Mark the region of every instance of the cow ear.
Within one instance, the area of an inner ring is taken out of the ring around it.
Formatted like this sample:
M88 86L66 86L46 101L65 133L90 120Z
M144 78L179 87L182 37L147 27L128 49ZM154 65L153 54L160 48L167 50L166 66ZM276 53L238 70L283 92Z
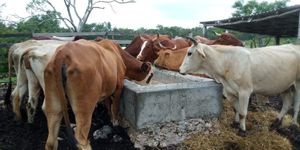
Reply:
M165 52L165 57L169 57L170 56L170 52Z
M140 35L140 39L143 41L146 41L147 39Z
M159 33L157 33L156 37L152 38L152 41L155 41L159 39Z
M205 53L204 52L202 46L201 48L197 48L198 53L199 53L204 60L206 57Z
M147 63L143 62L143 64L141 66L141 71L147 73L151 68L151 63L149 62L145 62Z

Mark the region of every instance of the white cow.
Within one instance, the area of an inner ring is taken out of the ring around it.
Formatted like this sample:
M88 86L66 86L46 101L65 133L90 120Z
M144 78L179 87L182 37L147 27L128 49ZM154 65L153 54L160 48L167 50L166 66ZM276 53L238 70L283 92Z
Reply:
M24 52L23 58L21 63L25 65L20 66L24 68L26 72L26 76L28 81L28 101L26 106L27 110L28 121L29 123L33 123L36 110L38 102L38 98L40 93L41 88L45 94L44 72L46 66L51 58L55 52L57 47L61 45L67 43L64 41L50 40L46 40L44 41L39 41L39 45L35 46L31 48L25 53ZM44 111L44 102L42 107Z
M21 43L17 43L11 46L8 53L8 59L9 77L10 81L9 85L10 85L7 91L5 99L6 103L10 102L11 79L12 73L12 67L14 68L17 79L16 87L14 89L12 93L13 101L13 112L14 112L16 116L15 117L16 121L21 119L20 106L20 102L24 97L28 88L27 84L27 80L25 72L20 66L20 61L21 57L26 50L28 48L32 46L33 45L37 44L37 40L30 40Z
M256 93L264 95L272 95L281 94L283 101L283 106L276 120L272 125L276 128L281 122L283 117L287 112L293 101L294 101L294 110L293 123L297 124L297 120L300 102L300 46L291 44L251 49L241 47L231 46L212 45L210 46L196 43L193 39L193 44L189 49L180 68L180 73L188 73L205 74L223 85L223 93L226 98L233 101L235 110L236 110L235 123L240 123L240 135L245 135L246 128L245 123L250 94L252 93Z
M14 65L14 68L17 75L17 85L14 90L12 94L13 100L13 110L16 115L16 119L19 120L21 119L20 109L20 105L27 91L29 97L28 102L26 106L27 108L28 122L32 124L35 115L38 99L39 93L41 88L44 89L44 80L43 71L49 60L55 51L57 47L67 42L63 41L51 40L30 40L15 44L10 48L9 53L9 66ZM9 67L9 73L11 77L11 67Z

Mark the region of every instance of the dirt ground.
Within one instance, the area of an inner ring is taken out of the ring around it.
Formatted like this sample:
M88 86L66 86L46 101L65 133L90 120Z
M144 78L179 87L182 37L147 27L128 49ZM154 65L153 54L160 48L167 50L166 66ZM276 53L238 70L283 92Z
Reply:
M34 125L30 125L26 123L22 123L14 121L13 117L14 117L13 113L2 108L0 108L0 150L40 150L44 149L45 142L47 137L47 126L45 118L40 108L38 111L36 116ZM121 127L113 127L111 124L103 106L98 106L93 115L93 119L92 126L90 132L89 138L93 149L110 150L133 150L135 149L133 144L130 140L127 134L125 129ZM276 131L282 136L287 138L292 144L294 150L300 150L300 132L299 127L288 126L290 127L281 128ZM103 127L105 125L106 125L112 128L112 132L109 134L107 139L100 139L94 140L93 135L94 131ZM64 130L64 126L62 124L59 134L60 139L59 142L59 150L68 150L72 149L69 143L65 140L66 138ZM278 97L272 97L267 105L273 108L278 112L281 108L282 103ZM259 111L265 108L261 108L257 103L252 103L249 107L249 111ZM162 148L166 150L171 149L186 149L186 147L181 144L179 145L174 145L164 148ZM235 147L234 145L227 148L230 149L242 149L239 147ZM152 149L163 149L161 148L156 148L146 147L145 149L151 150ZM24 107L21 111L25 112Z
M45 118L41 110L38 110L37 114L35 118L35 124L31 125L24 123L17 122L13 120L13 113L3 109L1 109L0 112L0 150L44 150L45 142L47 138L47 126ZM113 150L123 149L126 150L134 150L133 143L129 139L124 128L118 127L112 127L108 117L104 111L104 106L100 106L94 113L93 117L93 121L89 137L91 145L94 149ZM108 139L100 139L94 140L93 135L94 131L100 128L105 125L109 125L112 129L112 133L108 135ZM62 124L59 134L60 139L59 142L59 150L67 150L72 149L69 143L65 140L66 136L63 131L66 130ZM116 138L118 139L116 142Z

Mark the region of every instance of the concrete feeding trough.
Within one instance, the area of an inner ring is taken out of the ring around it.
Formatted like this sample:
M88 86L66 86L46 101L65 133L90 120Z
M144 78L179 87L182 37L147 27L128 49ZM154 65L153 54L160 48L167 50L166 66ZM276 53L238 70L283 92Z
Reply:
M122 116L136 129L141 129L150 124L174 121L181 121L194 118L211 118L218 117L222 109L222 86L211 79L187 75L182 75L176 72L164 70L154 69L154 75L149 85L141 85L125 79L125 84L122 95L121 104L121 108L120 108Z

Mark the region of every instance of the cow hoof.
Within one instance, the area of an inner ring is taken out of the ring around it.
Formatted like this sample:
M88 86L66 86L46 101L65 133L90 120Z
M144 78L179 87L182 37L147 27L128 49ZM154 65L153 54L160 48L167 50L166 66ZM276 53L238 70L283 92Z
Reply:
M22 117L15 115L14 117L14 121L18 122L22 122Z
M113 120L112 122L113 126L119 126L119 121L117 120Z
M242 137L246 137L247 134L246 131L239 128L238 135Z
M272 130L278 129L281 124L282 120L279 120L278 118L274 121L273 122L270 127L271 131Z
M239 129L240 125L240 123L235 121L231 124L232 129L233 128Z

